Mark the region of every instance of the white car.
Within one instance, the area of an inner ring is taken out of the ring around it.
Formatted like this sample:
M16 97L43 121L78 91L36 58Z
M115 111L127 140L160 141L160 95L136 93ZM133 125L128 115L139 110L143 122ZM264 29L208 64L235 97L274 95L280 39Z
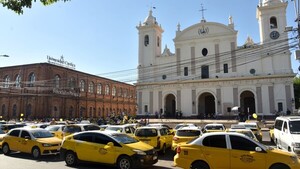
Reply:
M121 133L128 134L126 135L134 136L135 129L133 125L127 124L123 125L110 125L105 128L105 131L115 131Z
M274 130L274 141L278 147L297 154L300 155L300 116L281 116L283 117L278 117L275 119Z

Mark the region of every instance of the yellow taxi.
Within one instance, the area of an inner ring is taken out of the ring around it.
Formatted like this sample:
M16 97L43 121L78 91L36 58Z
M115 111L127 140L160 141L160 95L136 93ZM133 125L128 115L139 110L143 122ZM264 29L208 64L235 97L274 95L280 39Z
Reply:
M65 137L60 150L61 156L65 161L68 166L75 166L79 161L83 161L94 162L117 166L117 168L121 169L125 169L140 168L144 166L151 166L157 162L158 160L157 152L155 151L153 147L125 134L111 131L84 131Z
M49 131L56 137L59 137L57 138L63 139L64 135L64 132L63 131L66 125L60 124L58 125L50 125L45 128L45 129Z
M142 127L140 127L135 130L135 138L148 144L156 148L156 150L160 151L164 154L165 154L167 149L171 148L172 145L173 133L168 130L168 128L155 126L152 127L146 126Z
M208 169L212 168L219 169L223 168L230 169L300 169L300 162L296 154L269 147L259 143L244 135L239 133L215 132L213 133L205 133L200 137L187 143L179 145L177 148L177 153L174 157L174 166L180 167L186 169Z
M193 126L195 127L182 127L176 130L176 132L173 138L172 145L172 150L176 151L178 144L190 141L191 140L202 135L202 133L201 128L197 127Z
M9 155L11 151L19 151L24 153L28 153L32 154L33 158L39 158L41 155L45 155L58 154L62 140L58 138L53 136L50 132L44 129L32 128L16 128L11 130L3 137L2 150L5 155Z
M1 130L1 127L0 129L0 148L2 147L3 137L7 134L5 132Z

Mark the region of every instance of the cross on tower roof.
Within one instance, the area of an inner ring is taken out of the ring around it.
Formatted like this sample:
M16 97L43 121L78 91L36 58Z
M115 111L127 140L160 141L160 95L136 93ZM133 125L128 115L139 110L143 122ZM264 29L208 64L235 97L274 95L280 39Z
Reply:
M202 2L201 5L201 10L198 10L202 12L202 18L201 22L205 22L204 13L205 10L208 10L206 9L204 9Z

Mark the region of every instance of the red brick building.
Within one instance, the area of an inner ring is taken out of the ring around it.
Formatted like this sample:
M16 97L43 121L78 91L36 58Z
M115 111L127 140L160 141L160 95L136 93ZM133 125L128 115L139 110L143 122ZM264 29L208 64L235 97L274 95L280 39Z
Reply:
M105 117L112 113L119 114L123 112L134 116L136 112L136 90L135 86L105 78L89 74L71 69L47 63L39 63L37 64L32 64L0 68L0 119L17 119L21 118L30 119L55 118L57 119L61 118L65 119L82 118L87 119Z

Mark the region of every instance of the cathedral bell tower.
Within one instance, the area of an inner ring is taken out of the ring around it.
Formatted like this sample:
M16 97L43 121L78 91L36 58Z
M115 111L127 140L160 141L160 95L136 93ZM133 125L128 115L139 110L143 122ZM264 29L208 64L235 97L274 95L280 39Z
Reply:
M260 0L259 4L257 7L257 16L256 16L258 20L260 33L260 39L262 44L273 42L280 39L287 39L288 37L287 33L284 32L287 24L286 17L286 10L288 3L284 0Z
M156 56L157 57L161 55L161 42L163 30L160 25L159 26L156 20L156 18L152 16L152 11L150 8L149 14L146 18L143 23L140 22L138 26L136 28L138 29L139 37L139 51L138 56L139 54L138 61L138 82L150 82L154 79L154 75L153 75Z

